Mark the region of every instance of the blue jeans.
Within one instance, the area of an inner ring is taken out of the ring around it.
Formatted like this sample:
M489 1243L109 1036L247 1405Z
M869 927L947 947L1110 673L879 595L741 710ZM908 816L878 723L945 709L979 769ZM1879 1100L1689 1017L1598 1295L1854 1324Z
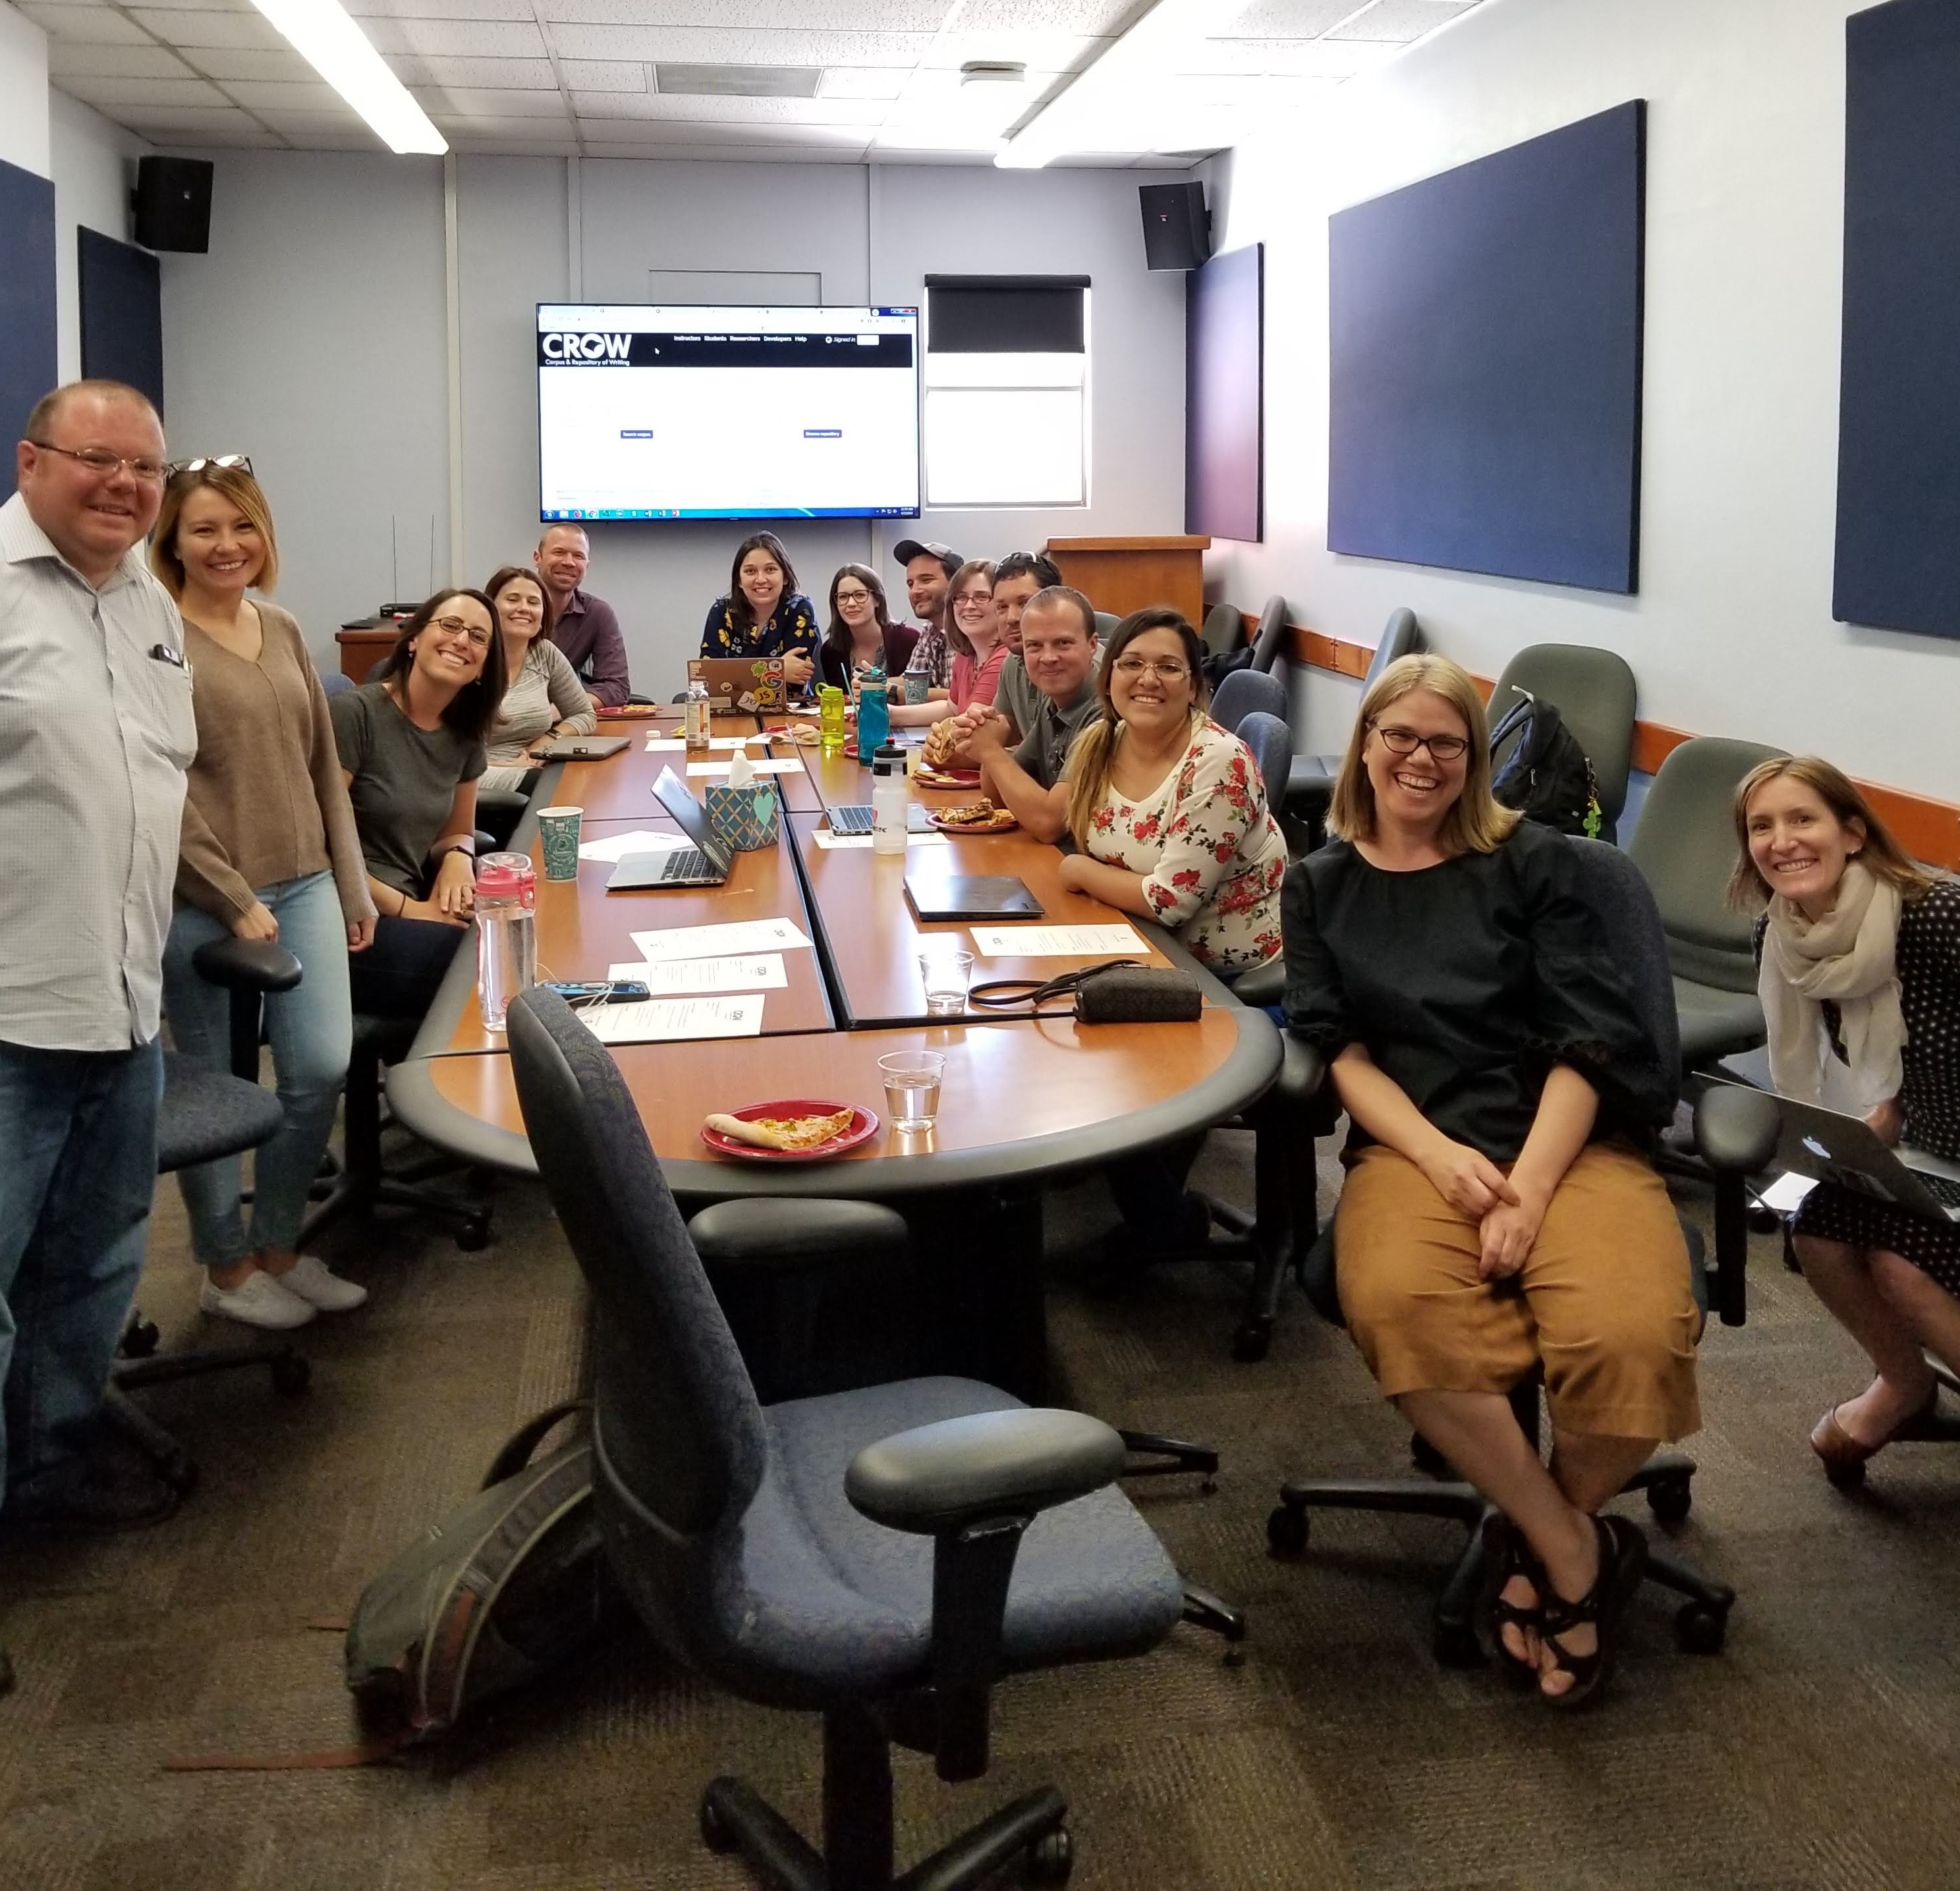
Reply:
M304 976L291 991L267 994L265 1012L284 1124L255 1155L252 1226L248 1235L240 1200L241 1158L233 1155L179 1171L196 1256L207 1267L229 1266L258 1249L291 1250L298 1238L313 1181L327 1144L351 1053L352 1030L345 922L333 879L324 872L257 890L256 895L278 921L278 942L301 960ZM199 946L232 936L225 923L198 910L180 907L174 914L164 955L164 1006L177 1049L214 1069L230 1068L229 993L197 976L192 958Z
M98 1406L142 1270L157 1162L157 1123L164 1069L158 1043L110 1054L41 1050L0 1043L0 1354L7 1489L11 1492L68 1470Z

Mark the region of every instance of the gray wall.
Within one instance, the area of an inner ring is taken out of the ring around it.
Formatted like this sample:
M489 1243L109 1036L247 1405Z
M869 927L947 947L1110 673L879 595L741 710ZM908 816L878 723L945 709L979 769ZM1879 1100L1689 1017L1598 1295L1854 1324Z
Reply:
M718 297L733 272L809 272L835 304L918 302L927 272L1080 272L1091 276L1092 504L1080 510L932 512L918 522L795 523L784 532L804 588L820 600L837 563L869 557L895 582L888 546L915 535L988 555L1055 537L1182 529L1183 278L1144 269L1134 173L1091 168L1026 173L971 167L466 157L457 164L463 471L460 569L479 582L499 562L527 556L538 534L532 307L539 300L650 300L649 274L714 273ZM335 625L395 594L388 532L399 527L402 595L421 589L433 516L437 578L449 568L443 189L441 165L426 160L234 151L218 154L211 255L164 259L166 371L173 450L250 451L276 507L287 575L280 592L324 652ZM740 526L679 522L596 526L592 585L620 609L640 688L670 694L711 599L723 590Z

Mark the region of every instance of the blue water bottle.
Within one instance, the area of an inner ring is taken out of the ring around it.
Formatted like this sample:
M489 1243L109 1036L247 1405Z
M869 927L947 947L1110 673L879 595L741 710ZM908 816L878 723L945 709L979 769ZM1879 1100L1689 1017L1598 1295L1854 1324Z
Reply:
M887 678L881 666L861 673L858 688L858 755L861 764L869 766L878 749L886 742L889 729Z

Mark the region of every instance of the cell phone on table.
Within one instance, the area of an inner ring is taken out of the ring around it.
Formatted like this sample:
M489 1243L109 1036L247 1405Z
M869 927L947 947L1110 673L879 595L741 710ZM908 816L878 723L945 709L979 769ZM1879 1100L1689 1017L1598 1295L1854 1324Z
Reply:
M600 981L544 981L546 987L572 1004L604 1002L608 1003L643 1001L650 998L650 988L641 980Z

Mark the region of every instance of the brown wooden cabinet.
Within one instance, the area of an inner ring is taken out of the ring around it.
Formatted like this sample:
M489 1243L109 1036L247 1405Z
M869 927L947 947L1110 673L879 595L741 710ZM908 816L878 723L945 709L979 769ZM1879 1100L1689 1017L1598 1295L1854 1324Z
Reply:
M1195 627L1201 624L1204 609L1202 556L1212 542L1205 534L1140 537L1101 537L1051 539L1044 548L1062 573L1064 581L1086 594L1097 609L1120 616L1149 605L1167 605L1180 611Z
M391 620L377 625L374 620L345 625L336 633L336 643L339 647L340 672L357 684L364 682L372 666L393 647L399 626Z

